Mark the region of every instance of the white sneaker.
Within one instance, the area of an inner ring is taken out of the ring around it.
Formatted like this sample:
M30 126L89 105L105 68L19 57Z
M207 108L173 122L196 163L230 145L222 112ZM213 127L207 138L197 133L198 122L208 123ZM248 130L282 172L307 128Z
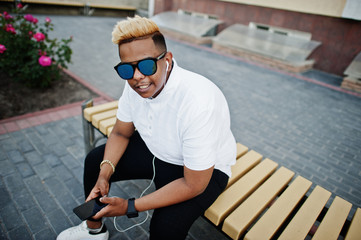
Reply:
M66 229L58 235L57 240L83 240L87 239L92 240L108 240L109 236L109 233L106 227L104 223L101 230L99 233L94 233L90 232L88 227L87 226L86 221L83 221L80 225Z

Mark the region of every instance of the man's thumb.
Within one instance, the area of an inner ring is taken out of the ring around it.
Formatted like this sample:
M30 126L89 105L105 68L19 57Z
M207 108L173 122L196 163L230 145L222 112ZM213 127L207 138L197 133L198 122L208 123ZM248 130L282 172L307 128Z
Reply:
M112 203L112 199L114 198L110 197L109 197L106 195L104 196L99 199L100 201L101 202L105 204L109 204Z

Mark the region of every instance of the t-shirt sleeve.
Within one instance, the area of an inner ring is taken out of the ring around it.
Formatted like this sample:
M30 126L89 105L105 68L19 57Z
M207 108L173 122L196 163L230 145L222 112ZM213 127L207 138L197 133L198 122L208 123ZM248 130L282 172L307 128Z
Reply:
M123 93L119 100L118 105L117 116L116 114L118 120L125 122L130 122L134 121L132 119L130 106L129 101L130 88L128 84L126 83L124 88Z

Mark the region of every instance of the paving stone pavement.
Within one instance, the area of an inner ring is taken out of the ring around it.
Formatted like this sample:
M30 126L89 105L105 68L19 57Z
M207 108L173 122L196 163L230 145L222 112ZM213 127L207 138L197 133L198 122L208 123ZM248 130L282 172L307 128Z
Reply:
M229 104L232 122L232 129L237 141L303 176L349 201L357 207L361 207L361 96L350 94L336 87L340 81L338 77L314 71L301 75L294 75L272 70L240 59L167 38L168 47L175 57L180 66L204 75L216 83L225 94ZM82 188L82 175L84 152L82 133L81 116L72 117L0 135L0 239L55 239L57 234L66 228L81 223L73 213L72 209L84 200ZM110 34L114 25L120 19L100 17L51 16L55 27L54 36L59 37L73 36L72 47L74 51L73 62L69 67L70 70L115 99L119 97L125 83L116 76L113 66L118 62L116 48L110 41ZM138 196L147 185L149 181L132 181L113 184L110 195L125 197ZM227 239L201 218L192 227L187 239ZM147 239L148 220L145 225L133 229L124 234L116 231L110 219L106 222L111 234L111 239ZM120 217L117 221L122 229L134 224L125 217ZM38 15L40 20L46 17ZM332 85L325 86L325 82Z

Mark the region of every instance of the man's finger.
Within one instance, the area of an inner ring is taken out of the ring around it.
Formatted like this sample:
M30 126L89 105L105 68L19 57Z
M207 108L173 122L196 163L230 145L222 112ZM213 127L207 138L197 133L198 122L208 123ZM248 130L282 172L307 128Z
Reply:
M95 197L99 196L99 191L92 191L89 195L86 200L86 202L90 201L92 199L97 198Z
M100 202L101 202L105 204L112 204L110 205L114 204L115 198L116 197L112 197L104 196L100 198Z
M99 219L106 216L108 208L107 210L107 207L109 206L107 206L105 207L98 212L92 217L95 219Z

